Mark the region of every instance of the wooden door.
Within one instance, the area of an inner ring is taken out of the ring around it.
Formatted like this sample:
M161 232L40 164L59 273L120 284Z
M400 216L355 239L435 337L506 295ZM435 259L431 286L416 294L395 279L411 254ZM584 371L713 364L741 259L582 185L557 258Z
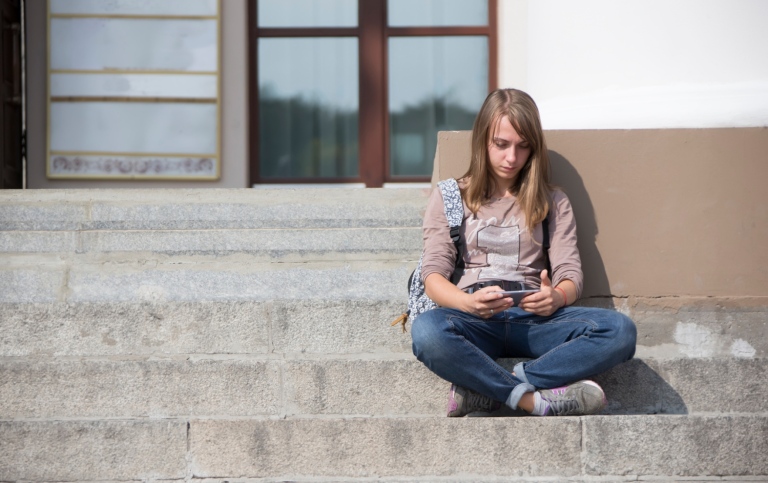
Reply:
M21 189L23 176L22 157L21 47L21 13L20 0L0 0L0 153L2 160L0 167L0 188L7 189Z

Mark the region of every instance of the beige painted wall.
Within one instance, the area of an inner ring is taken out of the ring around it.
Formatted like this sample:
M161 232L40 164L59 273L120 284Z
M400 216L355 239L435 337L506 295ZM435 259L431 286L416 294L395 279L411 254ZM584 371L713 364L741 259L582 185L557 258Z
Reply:
M29 188L186 188L240 188L248 186L248 85L247 38L247 0L222 0L222 89L221 136L222 162L221 177L218 181L94 181L50 180L46 178L46 75L47 24L46 2L42 0L34 0L26 2L27 50L27 127L28 133L27 176Z
M546 136L551 155L554 183L562 187L571 199L577 217L579 244L585 275L585 296L656 296L768 297L768 190L765 186L768 175L768 128L727 129L698 129L547 131ZM433 181L463 174L468 164L469 132L440 132Z

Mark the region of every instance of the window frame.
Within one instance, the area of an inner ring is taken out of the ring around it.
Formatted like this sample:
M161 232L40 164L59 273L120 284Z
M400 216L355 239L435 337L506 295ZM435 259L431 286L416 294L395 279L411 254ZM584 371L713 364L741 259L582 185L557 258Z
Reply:
M449 36L484 36L488 38L488 93L497 88L498 42L497 24L498 0L488 0L488 25L482 26L388 27L387 22L387 0L358 0L358 27L258 27L258 0L248 2L248 18L249 40L248 50L250 143L249 148L250 186L257 184L287 184L364 183L366 187L382 187L385 182L429 182L431 176L394 176L390 174L390 125L388 103L388 45L390 37ZM359 114L358 128L359 142L358 177L261 178L259 152L258 44L259 38L282 38L310 37L354 37L358 38Z

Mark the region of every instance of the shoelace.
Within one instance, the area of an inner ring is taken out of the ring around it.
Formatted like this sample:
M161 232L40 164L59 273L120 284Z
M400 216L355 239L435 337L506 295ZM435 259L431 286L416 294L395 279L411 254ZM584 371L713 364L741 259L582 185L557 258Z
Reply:
M496 409L494 404L494 400L486 396L480 394L473 391L467 391L467 402L466 407L469 412L473 412L479 410L483 410L490 411Z
M555 416L567 415L571 412L579 409L578 401L572 398L563 398L558 395L550 399L544 398L549 404L550 410Z

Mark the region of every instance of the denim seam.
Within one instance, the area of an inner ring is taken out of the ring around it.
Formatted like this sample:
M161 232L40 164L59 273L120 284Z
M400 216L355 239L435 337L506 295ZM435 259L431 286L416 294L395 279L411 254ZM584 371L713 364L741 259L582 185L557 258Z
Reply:
M449 316L445 318L450 325L453 332L457 335L461 337L462 342L468 346L474 352L481 356L481 359L488 367L501 376L514 386L518 385L520 383L511 379L513 376L490 357L476 346L470 342L461 334L455 329L455 325L452 320L453 316Z
M528 361L526 365L527 368L535 367L541 360L553 354L555 354L562 349L567 348L571 344L576 342L585 337L585 335L581 335L571 340L559 345L541 356L535 359ZM588 319L583 319L579 320L570 320L557 322L560 323L567 322L571 323L576 322L584 323L590 326L594 330L598 328L599 325Z

